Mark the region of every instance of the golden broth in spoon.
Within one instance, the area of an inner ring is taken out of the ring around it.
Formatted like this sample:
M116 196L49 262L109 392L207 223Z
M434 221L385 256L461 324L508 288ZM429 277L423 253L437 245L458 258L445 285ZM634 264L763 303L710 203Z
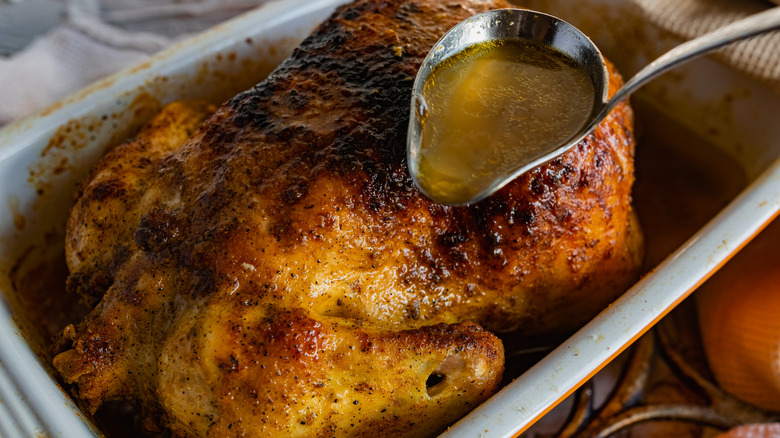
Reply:
M594 104L595 89L585 70L569 57L554 49L532 41L506 40L474 45L446 60L436 67L425 83L422 93L426 106L423 118L418 181L422 188L436 199L451 204L464 204L500 176L510 173L517 165L537 158L556 146L565 143L581 130L589 120Z

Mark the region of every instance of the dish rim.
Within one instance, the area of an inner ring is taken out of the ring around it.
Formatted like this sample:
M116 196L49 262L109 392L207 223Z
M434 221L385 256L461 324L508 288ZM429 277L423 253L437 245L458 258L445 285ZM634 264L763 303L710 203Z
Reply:
M595 318L538 363L446 431L443 436L469 436L502 437L517 436L564 399L619 354L685 298L774 219L780 211L780 159L775 159L766 170L689 240ZM220 50L244 30L261 23L267 28L310 14L331 10L347 0L277 0L177 45L147 60L148 68L132 67L95 84L34 115L0 129L0 162L47 140L57 128L74 118L85 116L100 102L136 88L152 74L174 70L183 64L196 62L185 58ZM24 339L6 303L0 301L0 397L4 402L0 406L0 431L8 430L7 436L25 436L43 431L52 436L92 437L100 434L45 369ZM626 315L635 317L628 325ZM656 302L648 307L648 297ZM15 435L10 427L19 427Z

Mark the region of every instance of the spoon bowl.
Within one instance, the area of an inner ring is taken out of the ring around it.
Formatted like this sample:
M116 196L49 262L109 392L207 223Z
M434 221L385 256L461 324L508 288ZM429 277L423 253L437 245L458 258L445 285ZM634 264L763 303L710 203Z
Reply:
M422 63L413 85L407 143L407 163L413 180L422 193L438 203L452 206L473 204L489 196L522 174L563 154L581 141L595 129L614 107L643 85L661 74L682 63L728 44L760 34L780 27L780 6L746 18L687 42L669 51L645 67L609 98L609 76L604 58L594 43L573 25L551 15L524 9L498 9L475 15L457 24L437 42ZM478 44L509 41L518 40L540 44L563 54L581 68L592 82L594 93L593 106L583 126L560 144L552 143L545 147L517 155L518 159L507 166L496 166L495 172L481 182L475 181L468 191L456 196L430 190L421 181L420 167L423 144L423 126L429 115L430 109L424 94L426 83L437 68L448 68L445 61Z

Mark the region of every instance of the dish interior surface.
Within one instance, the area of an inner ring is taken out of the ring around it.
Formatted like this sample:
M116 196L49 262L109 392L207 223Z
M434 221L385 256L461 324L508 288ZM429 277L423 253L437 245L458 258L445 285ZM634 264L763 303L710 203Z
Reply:
M49 339L66 324L79 320L88 310L74 296L65 293L64 226L77 184L105 151L129 137L167 102L181 98L206 97L216 104L261 80L317 22L326 17L339 1L278 2L155 59L150 64L127 71L33 118L0 131L0 200L7 208L0 212L0 288L16 330L37 356L40 365L52 375ZM637 179L633 195L647 241L645 268L647 273L689 239L765 170L780 153L780 128L766 122L768 115L780 113L780 99L762 87L734 74L727 68L706 58L655 83L632 99L637 116ZM620 1L592 0L586 9L578 2L531 1L527 5L542 11L554 13L589 32L605 54L616 61L625 78L639 68L643 60L676 41L642 25ZM138 436L131 427L133 414L115 403L98 411L97 425L110 436ZM503 336L507 351L506 383L511 382L545 354L513 354L529 345L514 345L510 336ZM629 46L615 43L626 25L604 26L593 17L616 23L630 22L639 26ZM258 29L252 28L253 21L263 20L272 14L278 20ZM707 71L706 81L698 80Z

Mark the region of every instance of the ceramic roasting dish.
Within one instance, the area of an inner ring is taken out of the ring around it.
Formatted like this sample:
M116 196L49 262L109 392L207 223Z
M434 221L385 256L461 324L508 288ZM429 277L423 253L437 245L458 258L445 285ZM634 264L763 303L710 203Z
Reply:
M692 182L694 189L658 191L644 209L684 210L688 204L704 203L691 229L676 225L656 226L655 222L676 222L674 214L660 221L648 220L645 227L649 250L646 275L598 316L446 432L446 436L510 437L519 434L587 380L676 306L774 218L780 210L780 126L774 121L780 112L780 96L706 57L653 82L634 99L639 116L638 176L637 199L654 190L656 182L669 179L665 173L675 163L692 163L701 177ZM76 185L104 152L127 137L166 103L183 98L206 98L218 103L259 81L344 0L285 0L273 2L178 45L144 63L98 83L33 116L0 129L0 292L0 429L3 437L49 436L90 437L102 434L53 379L40 332L47 318L25 311L31 306L14 289L14 280L36 260L52 259L62 252L64 226ZM529 0L521 5L559 16L588 33L626 77L679 41L642 21L628 3L618 0L557 1ZM652 149L674 136L673 147ZM715 197L709 201L698 198L707 193ZM654 235L655 229L665 230L665 236ZM656 165L643 166L643 160L654 161ZM667 199L675 192L684 199ZM691 174L684 166L678 173Z

